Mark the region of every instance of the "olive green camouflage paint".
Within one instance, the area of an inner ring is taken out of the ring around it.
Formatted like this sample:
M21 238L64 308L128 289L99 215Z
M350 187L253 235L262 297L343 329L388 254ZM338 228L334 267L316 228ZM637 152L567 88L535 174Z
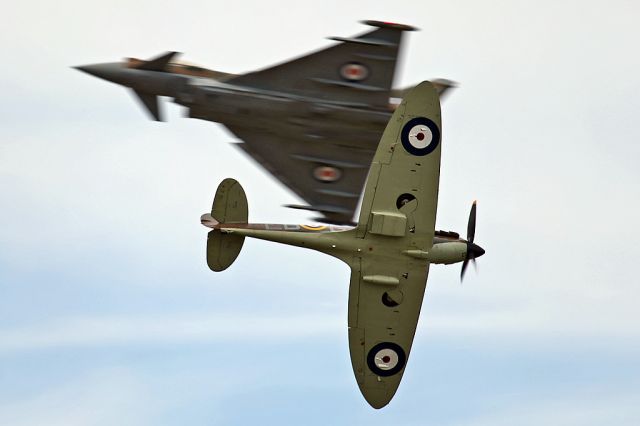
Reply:
M366 185L360 217L357 226L353 228L312 227L301 225L284 225L233 223L221 223L216 216L218 210L215 203L211 214L202 215L202 223L211 228L210 238L220 235L257 238L317 250L342 260L351 267L348 316L350 354L355 377L362 394L371 406L380 408L388 404L399 386L411 348L421 308L430 262L451 263L463 261L466 244L456 233L435 231L441 149L441 128L440 105L437 93L431 83L423 82L410 91L394 113L385 130L373 160ZM437 141L428 153L419 155L412 154L402 143L407 123L417 118L430 120L437 128ZM236 182L225 180L218 191L225 191ZM219 245L207 249L220 250ZM221 196L221 202L230 202Z

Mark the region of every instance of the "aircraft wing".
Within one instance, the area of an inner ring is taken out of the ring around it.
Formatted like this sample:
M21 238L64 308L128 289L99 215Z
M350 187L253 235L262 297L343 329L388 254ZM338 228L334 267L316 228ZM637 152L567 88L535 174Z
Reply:
M339 149L330 149L340 141L324 140L322 144L309 143L293 133L285 132L272 133L249 128L226 125L228 129L244 142L236 144L241 149L306 202L309 205L289 205L289 207L315 211L323 216L315 219L324 222L342 224L351 223L365 182L373 152L346 146Z
M429 82L424 82L416 86L399 105L386 127L373 160L364 192L357 232L362 239L369 234L374 234L378 226L386 226L377 217L386 218L394 215L405 216L412 235L412 244L429 250L434 235L440 170L441 144L441 115L438 95L433 85Z
M374 158L366 185L356 236L363 239L367 256L360 257L356 255L348 261L352 270L349 294L349 339L352 364L357 381L364 396L372 406L379 408L387 404L394 394L400 382L412 345L428 275L429 263L425 258L433 243L439 182L441 117L438 96L432 84L424 81L410 92L400 105L387 125Z
M253 87L270 91L291 93L324 101L328 103L359 107L371 107L388 110L389 97L403 32L415 29L409 26L375 21L364 21L365 24L378 28L352 38L330 37L339 43L324 49L272 67L231 78L226 83Z
M278 65L225 80L225 84L252 88L271 94L279 92L304 98L299 107L288 107L286 119L275 122L265 119L266 124L256 124L261 117L254 118L251 126L229 120L219 120L243 142L238 146L307 203L290 207L320 212L319 221L341 224L353 223L353 219L375 151L390 110L390 96L404 96L408 89L394 91L391 89L403 32L413 30L411 26L373 21L364 21L376 29L351 38L333 37L339 43L324 49ZM443 80L434 85L442 93L454 83ZM326 125L334 120L335 126Z
M349 292L348 319L350 356L355 377L363 395L373 407L380 408L392 399L400 383L413 341L424 295L429 268L429 264L423 261L405 261L402 269L407 275L399 286L385 285L364 281L371 277L366 270L366 265L352 264L352 272ZM384 272L395 274L398 269L392 268Z

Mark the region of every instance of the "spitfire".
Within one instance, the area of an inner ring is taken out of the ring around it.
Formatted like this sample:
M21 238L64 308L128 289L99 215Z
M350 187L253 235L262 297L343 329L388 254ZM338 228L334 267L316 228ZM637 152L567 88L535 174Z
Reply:
M242 75L229 74L175 61L178 52L168 52L150 60L130 59L123 62L105 63L75 67L83 72L132 89L153 120L163 120L158 96L170 97L176 103L186 108L189 117L222 123L243 142L238 146L307 203L287 206L320 213L319 221L337 224L351 224L377 144L396 104L390 101L404 96L405 90L391 88L404 32L415 30L411 26L375 21L363 21L375 29L354 37L330 37L338 43L322 50L261 70ZM449 80L438 80L433 84L441 95L453 85Z
M211 229L207 241L207 263L211 270L221 271L229 267L239 254L246 236L317 250L342 260L351 267L348 309L349 344L353 370L359 387L364 397L371 406L380 408L388 404L400 384L411 349L431 263L448 264L463 262L463 274L468 263L483 255L485 250L473 243L475 237L476 207L474 202L468 225L468 240L461 239L455 232L435 231L441 155L441 115L438 95L432 83L424 82L410 91L395 112L386 127L372 162L365 188L359 219L355 227L314 227L291 225L249 224L247 200L243 189L234 179L226 179L218 186L211 213L202 216L201 222Z

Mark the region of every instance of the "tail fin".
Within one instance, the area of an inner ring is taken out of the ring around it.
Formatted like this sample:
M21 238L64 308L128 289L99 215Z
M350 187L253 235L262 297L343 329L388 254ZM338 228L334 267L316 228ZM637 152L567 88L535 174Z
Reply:
M248 206L245 192L239 183L233 179L228 178L222 181L219 186L215 196L211 214L212 218L220 224L231 223L246 223L248 219ZM210 269L217 272L225 270L234 262L241 250L244 241L244 237L233 234L224 233L217 229L209 232L207 242L207 263Z
M179 54L178 52L170 51L148 60L134 60L135 62L130 62L132 67L143 70L156 71L166 71L168 66L170 62L175 56Z
M166 72L171 61L179 52L170 51L148 60L142 60L131 58L128 59L128 67L141 70L156 71L161 71ZM134 89L134 91L144 106L155 121L163 121L159 106L157 95L148 93Z

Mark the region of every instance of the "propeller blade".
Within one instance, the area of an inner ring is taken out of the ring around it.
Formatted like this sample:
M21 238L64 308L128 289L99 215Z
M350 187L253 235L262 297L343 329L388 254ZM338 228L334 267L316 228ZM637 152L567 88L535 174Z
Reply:
M460 279L462 283L465 273L466 269L468 265L469 260L467 259L465 259L462 265Z
M475 235L476 219L476 201L474 201L472 205L469 217L467 233L467 240L472 243L473 243Z
M486 252L481 247L473 243L475 236L476 219L477 209L477 201L474 200L470 211L467 232L467 253L462 265L461 274L461 283L463 279L470 260L472 262L475 270L477 271L477 267L476 258L481 256Z

